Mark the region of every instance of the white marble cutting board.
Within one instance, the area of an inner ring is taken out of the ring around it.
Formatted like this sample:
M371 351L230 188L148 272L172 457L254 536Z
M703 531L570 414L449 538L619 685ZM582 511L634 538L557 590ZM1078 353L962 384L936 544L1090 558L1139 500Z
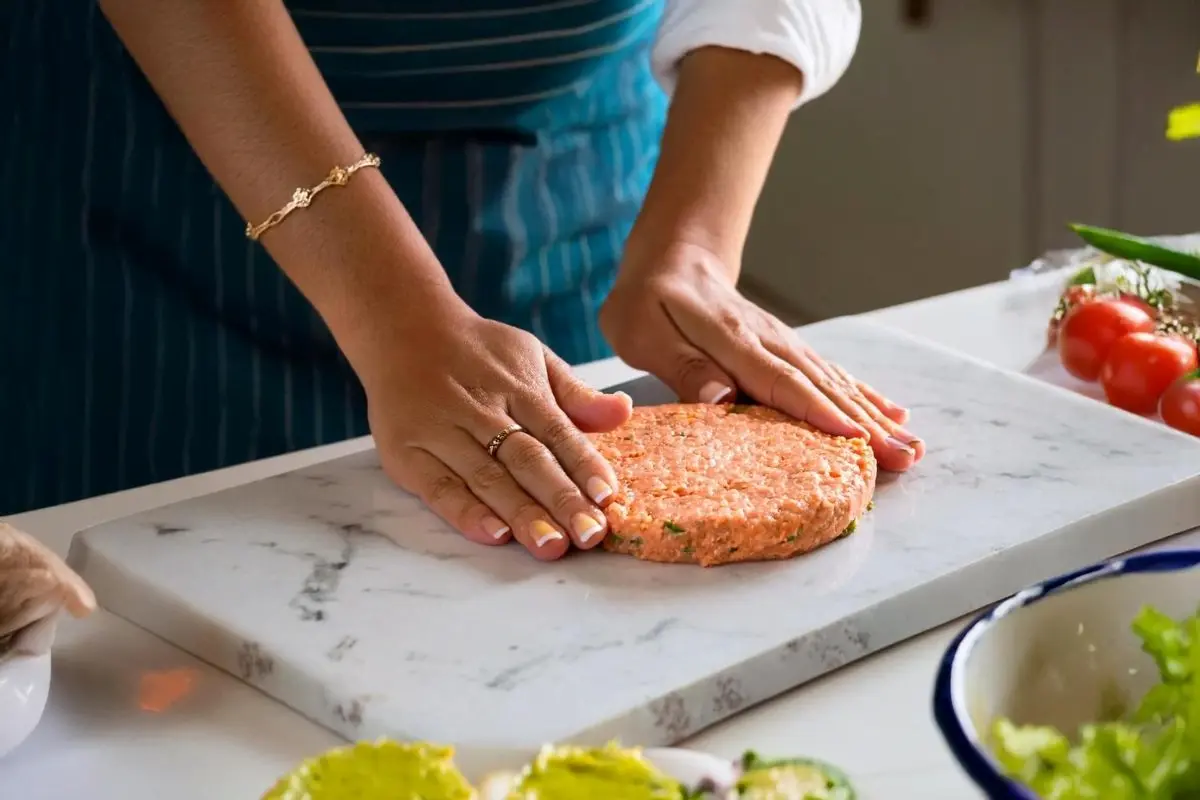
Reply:
M913 409L912 428L928 439L929 454L913 472L881 478L875 509L852 537L790 562L713 568L648 564L596 551L551 564L537 563L518 547L486 548L465 542L386 481L370 452L102 525L76 535L70 558L109 609L245 680L348 739L388 735L445 740L461 745L534 747L547 740L620 738L648 745L670 745L739 710L1001 597L1031 581L1150 542L1200 523L1200 442L1066 391L1015 375L863 319L840 319L802 329L813 346ZM655 384L639 383L634 398L654 401Z

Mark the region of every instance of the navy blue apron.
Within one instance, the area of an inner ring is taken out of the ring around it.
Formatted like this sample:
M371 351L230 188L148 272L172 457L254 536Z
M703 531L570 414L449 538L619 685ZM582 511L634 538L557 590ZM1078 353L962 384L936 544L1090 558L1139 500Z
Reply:
M368 431L362 390L315 312L258 245L245 240L243 221L210 178L94 3L8 0L0 5L0 247L0 314L6 329L0 344L0 514L15 513L362 435ZM294 20L348 118L433 246L459 294L483 315L529 330L573 364L610 355L595 322L654 167L667 104L648 67L662 0L463 0L450 11L442 0L311 0L288 4Z

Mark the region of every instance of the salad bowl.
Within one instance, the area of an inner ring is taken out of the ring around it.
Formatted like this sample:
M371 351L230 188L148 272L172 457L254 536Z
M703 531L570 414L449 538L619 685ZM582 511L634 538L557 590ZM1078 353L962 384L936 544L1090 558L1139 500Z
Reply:
M1036 800L1037 769L1058 763L1063 782L1097 780L1083 774L1087 769L1104 770L1114 749L1105 743L1119 740L1135 782L1160 780L1154 771L1164 766L1166 756L1150 751L1166 742L1163 724L1139 729L1126 726L1147 712L1146 705L1192 689L1190 675L1171 683L1165 673L1182 669L1189 655L1190 631L1200 633L1196 616L1200 593L1200 549L1159 551L1107 561L1025 588L979 616L947 647L934 686L933 711L937 726L958 763L987 797L1004 800ZM1014 764L1024 757L1027 774L1018 781ZM1200 753L1176 752L1177 757L1197 761ZM1167 719L1170 725L1184 725L1183 717ZM1190 653L1200 656L1200 643Z

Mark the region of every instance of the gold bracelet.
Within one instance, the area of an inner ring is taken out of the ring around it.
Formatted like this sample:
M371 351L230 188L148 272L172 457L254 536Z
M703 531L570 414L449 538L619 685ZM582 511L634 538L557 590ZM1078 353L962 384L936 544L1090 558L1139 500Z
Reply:
M296 209L308 207L316 195L332 186L344 186L355 173L366 167L378 168L382 162L375 153L365 153L359 160L345 167L335 166L325 179L310 189L297 188L289 202L257 226L247 223L246 236L253 241L257 241L264 232L277 225Z

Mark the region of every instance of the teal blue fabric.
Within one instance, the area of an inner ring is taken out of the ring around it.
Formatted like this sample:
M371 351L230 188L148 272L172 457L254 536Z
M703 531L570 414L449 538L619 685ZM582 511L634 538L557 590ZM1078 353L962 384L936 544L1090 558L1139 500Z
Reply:
M260 248L243 238L243 221L211 180L93 2L6 0L0 10L0 314L5 330L0 344L0 515L50 505L366 434L362 391L317 315ZM347 0L310 0L289 4L294 20L350 120L437 252L459 294L483 315L530 330L571 363L609 355L595 321L655 164L667 102L650 75L648 59L662 0Z

